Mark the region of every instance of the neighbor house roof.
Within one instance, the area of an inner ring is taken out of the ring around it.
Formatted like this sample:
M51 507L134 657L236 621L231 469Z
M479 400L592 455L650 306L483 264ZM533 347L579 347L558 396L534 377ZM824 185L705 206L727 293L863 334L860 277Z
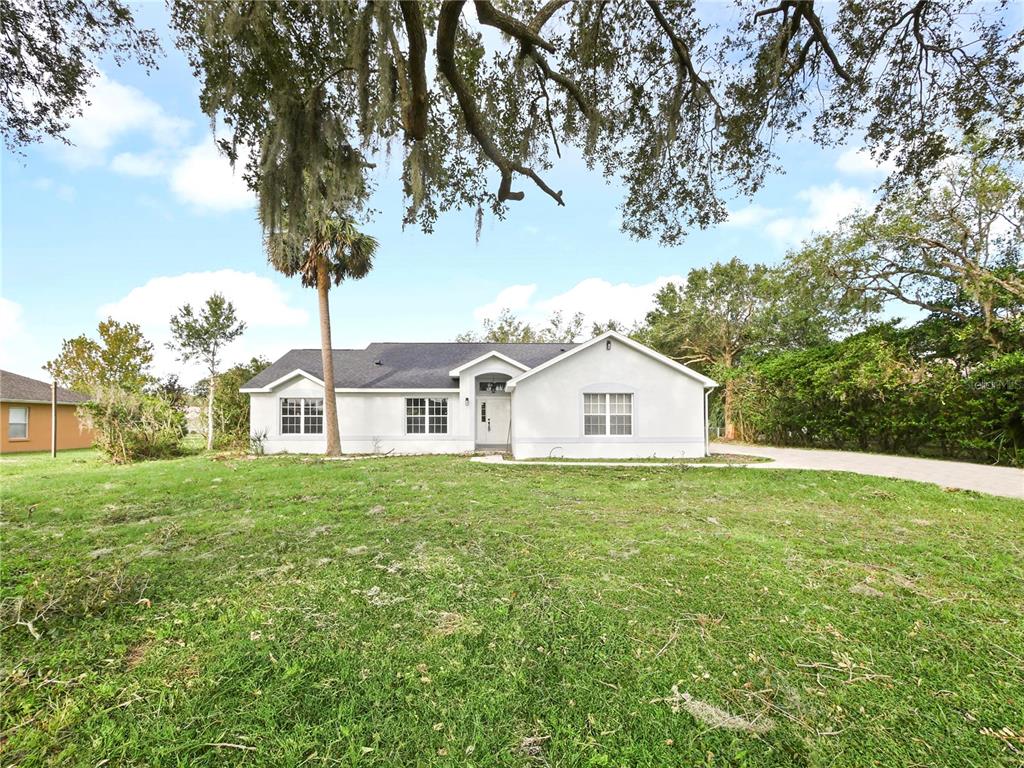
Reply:
M451 372L493 351L530 369L542 364L573 348L575 344L559 343L538 343L504 344L471 342L467 343L373 343L363 350L343 349L333 350L335 385L337 389L454 389L458 384ZM242 391L268 391L275 384L294 375L306 375L322 382L323 375L321 351L317 349L296 349L287 353L244 385Z
M0 371L0 401L11 402L28 402L51 403L51 385L47 382L30 378L6 371ZM89 400L87 396L62 387L57 387L57 404L77 404Z

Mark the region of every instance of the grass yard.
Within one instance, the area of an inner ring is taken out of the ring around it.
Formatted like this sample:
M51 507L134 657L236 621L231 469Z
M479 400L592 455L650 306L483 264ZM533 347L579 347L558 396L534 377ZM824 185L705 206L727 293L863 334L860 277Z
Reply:
M726 766L1019 766L1024 758L1024 503L929 486L843 474L741 469L488 466L449 457L324 462L293 457L215 460L202 456L116 468L83 453L2 460L2 761L5 765Z

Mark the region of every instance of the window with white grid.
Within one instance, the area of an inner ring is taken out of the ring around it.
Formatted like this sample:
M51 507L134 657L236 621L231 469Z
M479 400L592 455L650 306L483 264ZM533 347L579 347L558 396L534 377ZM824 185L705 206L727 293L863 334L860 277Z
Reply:
M322 434L323 430L324 408L323 399L313 398L307 398L303 400L303 413L304 425L303 432L307 434Z
M584 435L632 435L632 393L584 393Z
M323 398L282 398L280 402L281 434L323 434Z
M420 434L426 432L426 398L406 398L406 432L409 434Z
M614 435L632 435L632 394L626 394L608 394L609 434Z
M10 406L8 412L8 438L12 440L20 440L27 439L28 435L28 420L29 408L24 406Z
M448 398L406 398L406 434L446 434L448 423Z
M428 432L434 434L446 434L448 421L448 402L447 398L428 398Z
M584 435L602 435L607 434L607 425L606 421L607 411L606 395L585 393L584 398Z
M281 406L281 434L301 434L302 398L282 398L280 402Z

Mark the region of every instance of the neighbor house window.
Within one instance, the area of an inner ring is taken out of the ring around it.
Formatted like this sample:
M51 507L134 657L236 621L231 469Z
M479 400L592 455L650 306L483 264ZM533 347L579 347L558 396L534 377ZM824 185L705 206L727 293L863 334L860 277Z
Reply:
M8 435L9 439L14 440L27 439L28 411L28 407L11 406L8 412Z
M626 393L585 393L584 398L584 435L632 435L632 394Z
M448 423L448 398L406 398L406 433L411 434L446 434Z
M281 434L323 434L323 398L282 398L280 402L281 412Z

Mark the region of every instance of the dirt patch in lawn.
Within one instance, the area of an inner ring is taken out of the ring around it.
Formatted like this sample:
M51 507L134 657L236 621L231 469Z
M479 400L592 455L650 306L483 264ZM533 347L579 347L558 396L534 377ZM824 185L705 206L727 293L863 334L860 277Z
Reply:
M851 586L849 590L851 593L869 597L879 598L884 596L883 592L865 582L861 582Z

